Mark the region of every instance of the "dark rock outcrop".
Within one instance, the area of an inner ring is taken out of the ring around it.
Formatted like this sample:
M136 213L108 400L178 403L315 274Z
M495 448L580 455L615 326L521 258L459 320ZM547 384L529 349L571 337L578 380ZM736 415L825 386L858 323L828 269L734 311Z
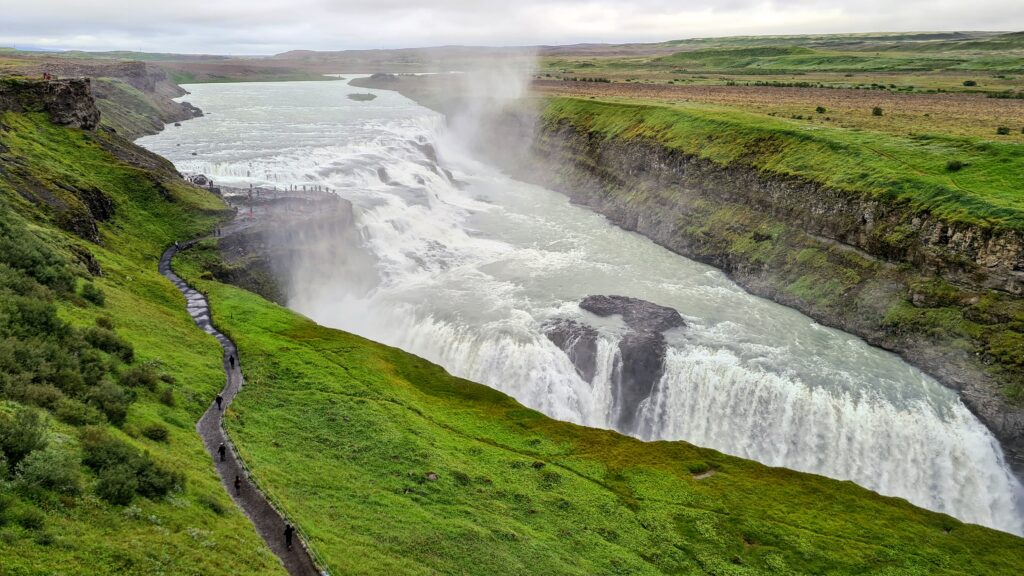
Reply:
M625 323L632 329L639 332L661 332L673 328L685 326L685 322L676 310L636 298L621 296L611 296L593 295L585 298L580 304L581 308L602 317L614 315L621 315Z
M580 308L602 317L620 315L629 330L620 339L611 377L613 426L623 433L633 433L638 430L641 405L651 394L663 374L667 345L663 332L670 329L685 326L685 322L676 310L639 299L621 296L588 296L580 304ZM558 319L545 326L545 334L553 343L566 353L583 379L592 384L596 373L598 331L592 327L570 319Z
M88 130L94 130L100 121L100 112L92 97L90 79L44 80L33 80L14 78L0 79L0 111L27 112L46 112L55 124Z
M594 328L570 319L559 319L545 326L545 335L559 348L564 351L572 362L581 378L587 382L592 384L596 371L596 357L598 333Z

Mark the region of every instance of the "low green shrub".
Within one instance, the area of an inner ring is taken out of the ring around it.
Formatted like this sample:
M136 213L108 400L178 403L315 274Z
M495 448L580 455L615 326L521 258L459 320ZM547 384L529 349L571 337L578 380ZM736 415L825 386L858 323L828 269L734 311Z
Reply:
M64 396L61 391L51 384L37 384L33 383L22 386L19 391L10 395L23 403L51 410L55 408L59 402Z
M873 107L872 110L872 115L875 116L883 116L883 109L880 107Z
M47 446L48 425L41 413L36 410L28 408L22 408L15 413L13 417L0 414L0 448L3 452L9 467L15 467L31 453L37 450L41 450Z
M471 482L469 475L461 471L452 471L452 476L456 483L463 486L469 485Z
M949 160L946 165L946 170L952 172L956 172L961 170L964 166L963 162L956 160Z
M183 488L185 480L181 473L159 465L146 453L141 452L124 442L115 438L100 428L88 428L82 434L83 462L99 474L100 482L96 491L103 499L115 504L128 504L136 493L149 498L160 498L174 490Z
M185 480L183 474L160 465L151 459L146 453L134 460L136 476L138 483L137 492L144 497L153 498L159 498L165 496L169 493L183 488Z
M161 392L159 397L159 401L166 406L170 407L174 407L176 404L175 396L173 390L170 386L166 386Z
M215 497L209 494L203 493L198 496L197 499L198 503L212 511L219 516L226 514L227 510L223 504Z
M966 87L972 87L977 86L977 82L973 80L966 80L961 84Z
M126 443L115 438L101 427L87 427L82 430L80 441L83 454L83 464L96 471L124 463L132 458L136 453L135 449Z
M145 437L158 442L167 442L169 437L169 431L167 427L160 424L152 424L143 428L141 432Z
M132 367L122 373L119 378L120 383L124 386L130 388L143 388L150 391L155 391L157 384L159 380L159 376L151 364L143 363Z
M35 531L40 530L44 527L45 521L45 514L37 508L30 506L26 506L17 511L14 516L14 520L21 526L26 529Z
M19 481L32 488L39 488L66 495L77 495L81 492L80 465L79 458L67 449L52 446L42 450L37 450L29 454L18 466L17 476Z
M88 282L83 285L81 292L82 298L98 306L105 306L105 295L103 291L90 282Z
M1009 128L1004 126L999 126L1001 127L997 127L996 132L997 135L1008 135L1010 134L1010 130Z
M10 519L9 514L15 501L14 497L10 493L0 492L0 526L4 526Z
M129 390L110 382L105 382L93 389L88 400L105 415L110 422L116 425L122 425L127 415L128 409L135 396Z
M130 343L119 337L116 333L111 330L99 327L90 327L84 331L84 338L89 344L98 349L118 357L126 363L131 363L134 359L134 351Z
M710 465L705 462L701 461L699 462L695 462L688 465L687 468L690 473L696 475L702 474L710 470Z
M120 464L102 469L99 473L99 480L96 487L97 496L114 505L127 505L133 500L138 486L138 482L135 472L130 465Z
M105 417L95 408L79 401L69 398L63 398L58 403L54 410L55 417L61 421L75 426L88 425L93 425L102 423Z

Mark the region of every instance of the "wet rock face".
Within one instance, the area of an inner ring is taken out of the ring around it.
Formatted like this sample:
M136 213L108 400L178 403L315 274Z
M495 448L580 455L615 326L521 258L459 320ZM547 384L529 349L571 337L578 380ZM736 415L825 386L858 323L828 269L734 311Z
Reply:
M611 376L612 396L612 425L621 432L633 433L638 430L641 404L649 397L663 374L667 345L663 332L673 328L685 326L685 322L676 310L635 298L619 296L588 296L580 304L581 308L602 317L621 315L629 330L619 342ZM597 369L597 351L598 331L590 326L570 319L559 319L545 326L545 335L568 356L583 379L593 384Z
M100 121L100 112L92 98L90 81L86 78L48 81L38 80L7 79L0 83L0 111L7 110L18 112L47 112L55 124L90 130L94 130Z
M545 327L545 335L557 346L564 351L573 363L580 377L591 384L596 373L596 361L598 333L595 329L587 325L568 319L559 319Z
M617 415L614 424L617 429L626 433L635 433L638 427L641 403L649 397L663 374L667 345L661 332L648 332L629 333L619 342L619 358L615 365L612 376L613 414Z

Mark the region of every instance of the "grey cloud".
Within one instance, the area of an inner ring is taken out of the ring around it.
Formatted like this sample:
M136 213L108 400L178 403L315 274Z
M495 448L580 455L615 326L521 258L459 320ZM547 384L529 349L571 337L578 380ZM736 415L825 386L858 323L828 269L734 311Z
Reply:
M670 0L437 0L429 2L406 0L178 0L172 2L107 0L35 0L31 2L8 2L0 14L0 43L97 50L119 49L210 53L267 54L293 49L391 48L451 44L522 45L591 42L656 41L681 38L749 34L922 30L1011 30L1024 28L1024 13L1018 0L975 0L968 6L961 0L692 0L683 2Z

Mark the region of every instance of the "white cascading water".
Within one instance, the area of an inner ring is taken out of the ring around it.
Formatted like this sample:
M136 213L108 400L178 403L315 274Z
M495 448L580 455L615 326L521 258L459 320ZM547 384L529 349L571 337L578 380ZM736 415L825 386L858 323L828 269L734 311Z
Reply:
M795 311L749 295L716 270L671 253L636 235L621 230L555 192L518 182L473 159L437 115L396 94L377 90L374 102L353 102L344 97L355 90L341 82L195 85L189 100L212 114L138 142L171 159L183 173L203 173L227 185L327 185L354 204L361 241L346 248L365 257L342 264L309 260L295 269L289 305L318 321L405 349L445 366L452 373L490 385L553 417L596 427L612 427L612 366L624 325L615 317L601 319L579 309L578 301L590 294L621 294L678 309L689 325L669 331L665 373L643 405L637 435L644 439L680 439L765 463L843 479L972 522L1019 534L1024 533L1024 496L995 439L948 388L897 358L845 333L823 327ZM591 384L581 378L567 355L543 335L542 326L556 318L572 318L599 328L596 375ZM433 163L423 144L435 145L443 167L454 172L455 183Z

